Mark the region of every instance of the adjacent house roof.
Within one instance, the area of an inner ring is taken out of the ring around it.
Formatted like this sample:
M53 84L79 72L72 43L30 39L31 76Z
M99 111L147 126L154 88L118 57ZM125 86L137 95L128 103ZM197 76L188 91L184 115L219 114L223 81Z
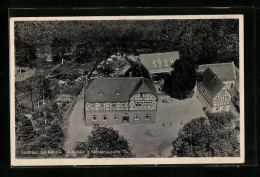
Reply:
M202 76L202 81L197 83L197 86L198 88L208 101L212 104L213 99L215 96L224 86L223 82L219 79L217 75L208 67L203 73Z
M236 76L234 62L229 62L231 63L227 63L211 64L199 65L199 67L198 71L201 72L205 71L208 67L216 74L221 81L225 81L234 80L236 79Z
M156 53L148 54L140 54L139 58L142 64L148 69L151 74L157 73L161 73L170 72L172 69L171 65L178 59L179 59L179 52L177 51L173 51L175 52Z
M152 82L148 79L140 77L117 77L115 78L110 77L106 78L96 78L90 81L85 90L85 102L95 103L98 102L125 102L129 101L132 96L136 93L140 91L139 90L140 88L143 93L150 93L157 97L156 90Z

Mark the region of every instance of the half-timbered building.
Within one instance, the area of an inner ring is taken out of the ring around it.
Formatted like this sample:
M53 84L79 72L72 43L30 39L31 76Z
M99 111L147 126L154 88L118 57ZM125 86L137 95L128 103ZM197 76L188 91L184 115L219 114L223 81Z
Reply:
M211 113L224 111L227 112L230 110L230 107L232 96L231 92L228 90L226 86L210 68L209 67L203 72L202 76L202 80L201 82L197 82L197 88L196 95L200 102L205 106L206 110L211 112L213 112Z
M108 78L96 78L91 80L88 84L85 89L85 105L85 119L87 124L123 124L121 123L130 124L141 123L156 122L157 96L155 88L151 80L141 77L116 77L114 78L110 77Z
M237 82L236 84L237 77L236 70L237 69L235 65L234 66L234 62L229 62L231 63L223 63L211 64L199 65L199 67L198 71L200 72L204 72L207 68L210 68L218 77L226 86L228 89L232 89L236 86Z

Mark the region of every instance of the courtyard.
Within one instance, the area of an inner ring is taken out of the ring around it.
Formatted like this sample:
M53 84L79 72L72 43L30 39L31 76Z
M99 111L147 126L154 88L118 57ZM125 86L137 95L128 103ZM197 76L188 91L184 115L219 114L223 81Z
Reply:
M194 97L183 100L178 100L171 98L167 95L160 93L158 95L158 103L156 119L156 123L144 124L114 125L110 125L116 130L118 130L120 135L124 136L128 141L133 153L139 158L148 157L170 157L172 147L171 144L177 136L180 129L188 122L196 117L205 116L204 112L203 112L201 103ZM77 142L82 142L87 140L92 130L92 126L88 125L85 126L83 119L83 100L81 96L79 96L76 103L70 116L70 120L69 127L67 135L67 140L64 145L65 150L72 150L75 146Z

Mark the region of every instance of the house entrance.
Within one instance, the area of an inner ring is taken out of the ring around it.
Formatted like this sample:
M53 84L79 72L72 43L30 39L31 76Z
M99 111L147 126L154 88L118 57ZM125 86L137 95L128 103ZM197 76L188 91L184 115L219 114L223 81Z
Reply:
M123 117L122 115L122 119L123 123L129 123L129 116L128 115L124 115Z

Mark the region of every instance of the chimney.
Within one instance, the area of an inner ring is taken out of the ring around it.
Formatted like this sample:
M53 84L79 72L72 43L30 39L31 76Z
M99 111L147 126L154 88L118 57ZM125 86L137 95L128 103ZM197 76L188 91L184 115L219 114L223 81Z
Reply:
M116 91L116 95L120 95L119 88L117 88Z
M132 77L132 72L129 72L129 77Z

